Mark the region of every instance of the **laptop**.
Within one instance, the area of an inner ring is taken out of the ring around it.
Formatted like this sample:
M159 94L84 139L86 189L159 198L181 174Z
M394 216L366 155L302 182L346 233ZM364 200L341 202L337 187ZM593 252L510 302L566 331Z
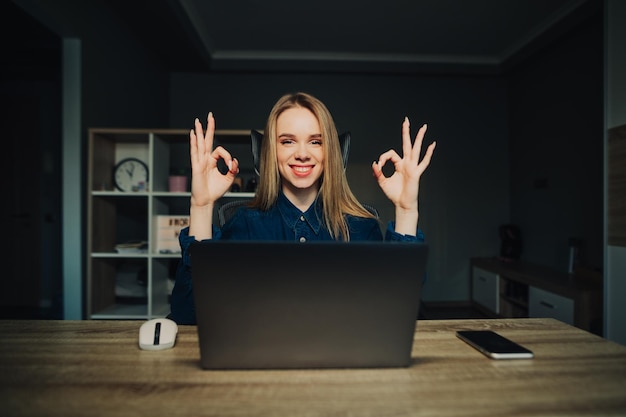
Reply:
M425 244L380 242L315 242L303 243L267 241L206 241L193 243L191 247L192 278L201 361L203 369L294 369L329 368L384 368L409 366L428 249Z

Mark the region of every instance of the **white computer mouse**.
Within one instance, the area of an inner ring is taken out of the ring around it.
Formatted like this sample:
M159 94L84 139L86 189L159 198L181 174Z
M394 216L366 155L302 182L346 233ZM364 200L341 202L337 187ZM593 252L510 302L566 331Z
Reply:
M146 350L161 350L173 347L175 342L178 329L177 324L172 320L165 318L150 319L141 325L139 333L139 348Z

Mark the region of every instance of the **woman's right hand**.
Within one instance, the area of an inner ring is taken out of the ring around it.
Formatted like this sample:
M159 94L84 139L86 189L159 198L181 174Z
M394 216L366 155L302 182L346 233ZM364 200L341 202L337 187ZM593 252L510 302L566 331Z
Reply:
M213 150L213 143L215 128L215 120L211 111L207 117L207 126L206 135L203 131L203 127L199 119L195 118L195 128L190 131L190 156L192 169L191 202L191 207L204 207L211 206L230 189L239 171L239 164L236 158L232 158L227 150L220 146ZM225 175L218 170L218 159L223 159L229 169Z

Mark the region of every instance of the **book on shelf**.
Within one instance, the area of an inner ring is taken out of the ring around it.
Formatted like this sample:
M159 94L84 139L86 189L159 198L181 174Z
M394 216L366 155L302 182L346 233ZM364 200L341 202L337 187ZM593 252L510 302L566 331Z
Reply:
M154 218L154 225L153 229L154 233L154 245L153 245L155 253L164 254L172 254L181 252L179 242L178 240L181 229L189 225L189 215L156 215Z
M124 254L135 254L146 253L148 248L148 244L146 241L142 241L136 240L138 241L130 241L122 243L117 244L114 248L117 253Z

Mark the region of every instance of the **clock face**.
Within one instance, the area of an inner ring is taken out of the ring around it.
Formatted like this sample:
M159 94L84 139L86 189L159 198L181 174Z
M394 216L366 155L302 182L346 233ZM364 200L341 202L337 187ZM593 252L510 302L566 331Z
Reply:
M148 166L142 161L135 158L127 158L119 162L114 169L114 182L117 189L121 191L145 191L148 180Z

